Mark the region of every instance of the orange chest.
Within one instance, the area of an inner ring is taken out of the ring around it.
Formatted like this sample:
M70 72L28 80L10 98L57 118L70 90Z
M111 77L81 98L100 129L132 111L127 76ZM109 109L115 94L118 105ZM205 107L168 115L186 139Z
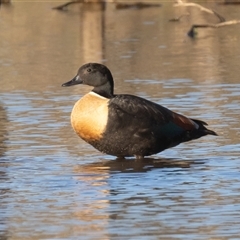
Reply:
M74 130L81 138L87 142L95 141L101 139L102 136L106 128L107 123L108 119L108 105L109 99L100 96L100 95L91 92L85 96L77 101L73 108L71 115L71 123Z

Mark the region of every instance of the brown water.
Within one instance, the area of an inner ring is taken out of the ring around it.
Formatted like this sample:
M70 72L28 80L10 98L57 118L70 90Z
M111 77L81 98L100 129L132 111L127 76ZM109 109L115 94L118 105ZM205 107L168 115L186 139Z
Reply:
M116 10L114 4L108 4L104 7L98 4L74 5L64 12L51 10L60 2L14 2L10 5L1 6L0 13L0 206L0 239L192 239L239 239L240 231L240 126L239 122L240 106L240 46L240 24L217 29L201 29L195 40L190 39L186 34L192 23L201 23L205 21L216 21L214 17L208 16L193 9L187 9L191 16L182 18L180 22L168 22L169 19L187 12L184 8L173 8L171 3L163 3L162 7L139 9ZM116 93L130 93L149 99L188 116L209 122L209 128L218 132L219 137L210 136L170 149L143 161L137 162L132 159L120 162L111 156L101 154L76 136L70 126L69 115L74 102L91 89L88 87L78 86L70 88L61 88L61 84L72 78L80 65L90 61L105 63L111 70L115 79ZM240 18L240 7L216 5L208 4L228 19Z

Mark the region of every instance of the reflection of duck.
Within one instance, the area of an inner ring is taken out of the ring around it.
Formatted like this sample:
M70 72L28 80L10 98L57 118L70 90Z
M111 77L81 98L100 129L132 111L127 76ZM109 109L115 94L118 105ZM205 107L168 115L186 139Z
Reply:
M116 173L123 172L127 173L136 172L147 172L153 170L151 169L167 168L171 169L172 167L176 172L176 168L181 169L191 168L192 165L199 165L204 164L204 160L193 160L195 161L187 160L183 160L171 158L153 159L155 158L145 158L144 161L139 160L119 159L115 160L117 161L109 160L110 161L102 160L97 162L89 163L91 164L79 165L75 166L75 171L78 172L79 176L84 176L83 179L93 179L97 177L100 178L99 172L102 176L106 178L106 176L104 173ZM86 175L81 175L83 173Z
M112 74L108 68L103 65L96 63L89 63L82 66L79 70L77 75L70 81L61 86L69 86L79 84L85 84L94 87L92 91L79 100L75 105L72 111L71 118L72 125L76 133L84 140L102 152L119 157L134 156L139 158L160 152L168 148L173 147L183 142L189 141L207 135L218 135L213 131L209 130L205 127L206 123L202 121L191 119L177 113L171 111L157 104L136 96L130 95L114 95L113 91L114 85Z

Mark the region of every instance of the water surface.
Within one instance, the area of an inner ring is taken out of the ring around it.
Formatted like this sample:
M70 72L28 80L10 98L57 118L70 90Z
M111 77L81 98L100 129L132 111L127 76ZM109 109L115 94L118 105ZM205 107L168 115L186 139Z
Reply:
M240 103L239 63L240 57L240 31L237 25L224 28L200 30L196 39L192 40L186 34L192 23L217 20L188 8L191 15L176 23L168 22L170 18L177 16L187 10L174 8L171 3L163 3L163 7L117 10L113 4L101 5L96 4L74 5L64 12L51 10L59 3L54 2L14 2L10 5L2 6L0 12L0 70L1 94L0 107L0 239L7 239L238 239L240 232L240 185L239 179L240 127L239 123ZM70 88L61 88L61 84L71 79L76 73L79 66L90 61L105 63L111 70L115 79L116 93L128 93L144 97L190 117L204 120L219 136L209 136L183 144L141 161L130 160L118 161L112 156L101 154L76 136L70 126L69 117L73 103L91 89L85 86L77 86ZM239 18L240 9L236 7L211 4L207 5L229 19Z

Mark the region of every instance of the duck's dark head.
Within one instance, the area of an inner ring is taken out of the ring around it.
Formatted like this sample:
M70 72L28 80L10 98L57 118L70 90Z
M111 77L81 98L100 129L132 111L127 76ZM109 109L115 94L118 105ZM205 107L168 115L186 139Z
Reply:
M64 87L80 84L84 84L87 85L95 87L93 89L94 92L103 96L109 98L113 97L113 92L114 84L112 75L109 69L105 66L101 64L97 63L87 63L79 68L77 75L71 80L61 85Z

